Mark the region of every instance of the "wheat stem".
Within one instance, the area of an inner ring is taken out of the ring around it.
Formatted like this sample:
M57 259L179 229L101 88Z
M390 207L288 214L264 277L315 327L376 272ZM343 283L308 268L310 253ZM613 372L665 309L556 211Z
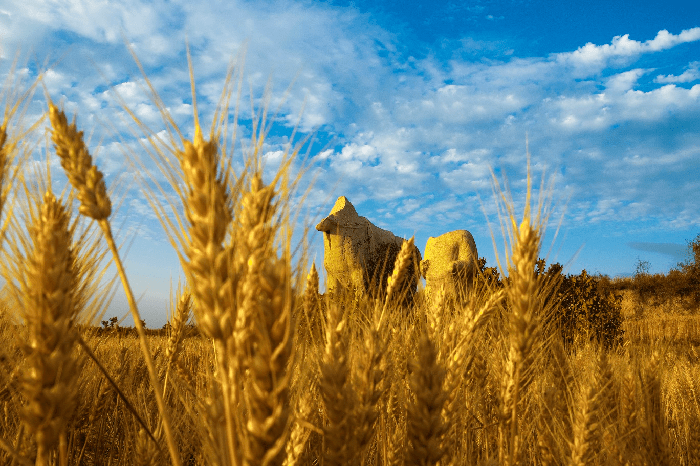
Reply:
M113 237L110 224L108 220L104 219L98 222L110 249L122 283L139 338L140 346L146 364L156 400L159 412L161 416L162 424L172 463L176 466L180 466L181 464L178 451L175 442L167 409L164 402L163 393L157 374L147 339L134 296L129 283Z

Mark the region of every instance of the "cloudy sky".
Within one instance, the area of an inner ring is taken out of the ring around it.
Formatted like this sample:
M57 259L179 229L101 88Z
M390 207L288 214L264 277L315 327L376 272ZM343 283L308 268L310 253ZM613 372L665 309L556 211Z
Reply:
M52 99L59 101L91 138L90 147L110 186L126 195L123 206L112 216L124 242L131 242L126 266L149 328L164 324L171 285L180 275L179 263L146 199L134 183L122 148L135 147L133 129L115 93L156 133L165 127L143 86L144 80L126 44L130 44L163 100L186 135L192 135L192 109L185 43L190 43L202 121L210 122L230 61L245 51L240 137L250 136L250 90L259 106L267 81L272 82L271 107L281 109L264 148L272 165L287 145L294 125L300 125L296 141L314 131L315 141L308 152L315 183L305 206L313 224L329 212L337 196L346 195L361 215L403 237L413 236L422 251L429 236L466 228L474 234L480 254L493 266L495 259L490 227L499 228L490 174L507 175L515 202L521 209L525 184L527 139L536 179L554 177L553 206L542 255L576 273L583 269L612 276L632 273L638 260L650 261L652 271L664 272L685 258L686 243L700 232L700 3L683 1L513 1L419 2L384 0L344 2L278 1L0 0L0 73L5 77L16 54L20 57L19 73L30 79L50 65L43 81ZM312 254L320 265L324 253L320 233L312 232ZM42 90L25 118L36 118L47 106ZM120 291L107 315L123 315L127 309ZM141 155L148 168L154 168L147 155Z

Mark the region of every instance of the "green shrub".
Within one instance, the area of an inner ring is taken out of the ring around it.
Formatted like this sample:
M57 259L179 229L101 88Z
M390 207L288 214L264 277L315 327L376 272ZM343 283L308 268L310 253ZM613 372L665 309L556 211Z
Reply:
M622 344L623 331L621 311L622 295L615 293L615 288L607 276L590 276L585 269L578 275L564 275L562 265L558 263L551 264L547 269L545 259L539 259L535 272L543 284L543 309L552 308L552 313L548 316L559 329L566 345L570 345L576 340L582 338L599 341L606 349ZM486 266L486 259L480 258L478 264L481 271L480 280L492 287L501 287L509 278L501 278L497 268Z
M606 288L606 284L602 277L589 275L585 269L578 275L562 275L559 287L557 291L559 322L565 344L570 345L578 337L582 337L599 342L606 348L614 347L622 344L623 332L621 310L622 296Z

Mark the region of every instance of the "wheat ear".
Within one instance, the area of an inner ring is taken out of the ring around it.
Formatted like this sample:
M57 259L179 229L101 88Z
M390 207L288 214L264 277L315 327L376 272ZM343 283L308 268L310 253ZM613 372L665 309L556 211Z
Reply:
M459 320L452 321L444 332L436 333L437 338L443 339L442 347L438 353L438 360L445 368L444 388L445 400L442 415L446 430L444 437L443 447L448 451L456 451L458 439L462 435L458 421L464 399L460 395L460 390L465 382L464 375L469 374L473 375L472 366L475 356L475 337L478 329L485 324L504 298L504 292L500 290L490 295L477 312L473 307L475 302L469 304L469 311L465 317L463 325ZM443 289L438 293L443 294Z
M243 285L244 308L253 308L254 315L250 322L252 333L245 346L238 349L246 356L245 398L248 409L247 432L245 450L246 464L267 466L278 463L280 453L284 450L289 412L289 389L290 375L287 369L292 354L291 323L291 312L292 294L290 277L291 271L287 259L271 260L253 254L248 263L249 269ZM252 312L248 309L242 312Z
M204 335L212 339L216 350L217 376L222 389L226 440L223 446L226 450L217 452L234 464L238 464L237 443L238 429L233 408L238 402L236 382L236 358L230 356L235 353L234 329L236 320L235 296L236 278L233 268L233 248L223 243L233 218L232 197L228 175L219 165L220 154L218 144L213 140L205 140L195 111L195 134L193 141L183 140L183 150L176 153L186 188L182 195L186 219L189 225L188 236L184 242L184 247L187 258L183 263L194 299L197 324Z
M319 292L319 276L314 262L307 276L305 290L303 296L303 304L302 308L303 312L297 324L299 334L302 338L302 340L312 344L319 341L322 337L322 333L323 323L320 309Z
M261 173L257 171L251 176L249 190L243 194L239 220L238 240L236 255L239 262L247 255L245 263L245 274L240 291L242 300L236 324L236 337L237 353L241 371L245 371L245 399L248 409L247 434L244 440L245 464L258 465L276 464L285 445L285 437L289 414L288 406L290 377L287 367L292 354L291 315L292 301L291 268L288 256L278 260L274 251L275 229L274 219L277 207L274 186L266 186L263 182Z
M512 251L509 259L509 276L507 292L510 303L511 313L509 320L510 347L501 389L501 421L499 439L499 459L502 464L512 465L520 461L522 439L520 435L518 423L518 412L526 391L533 378L532 365L534 359L533 348L539 337L540 326L536 308L539 287L535 269L540 246L540 234L531 217L530 205L531 193L531 179L529 171L529 153L528 162L527 192L523 219L518 226L512 210L509 216L512 245Z
M235 321L233 302L234 293L232 277L230 271L230 250L224 247L223 242L232 219L231 197L227 177L219 173L218 160L218 147L215 141L205 141L200 127L196 123L194 141L184 141L184 150L177 153L186 186L185 215L189 224L189 240L186 246L186 253L188 260L185 264L197 306L197 324L205 335L224 346L232 344L231 338Z
M405 291L405 283L413 278L408 276L410 266L414 260L414 236L408 240L404 240L397 256L391 276L388 277L386 291L386 296L384 309L403 291Z
M537 440L541 461L545 464L561 464L561 457L569 457L569 446L567 442L558 443L558 439L562 438L569 439L573 437L570 412L574 411L575 403L572 396L575 382L570 366L569 358L560 339L556 337L549 346L551 353L551 369L552 383L544 389L542 406L537 421Z
M272 202L275 195L274 186L266 186L263 182L261 173L256 172L251 175L249 188L242 197L240 209L237 215L238 223L236 232L237 236L236 248L234 260L236 270L244 276L251 275L251 280L255 280L257 271L251 265L251 259L257 267L272 253L275 232L272 220L276 210L276 205ZM253 301L254 295L250 290L247 301L243 298L243 303L236 316L235 329L236 346L240 349L238 353L238 359L241 366L241 371L245 371L247 361L242 349L251 345L250 341L253 336L254 322L256 318L257 309Z
M628 460L633 462L639 455L639 444L638 440L639 432L639 412L637 404L638 397L637 393L636 372L628 368L620 375L620 390L619 413L618 430L621 434L619 437L620 446L619 461L623 464Z
M170 327L170 332L166 346L165 355L169 365L175 364L177 361L182 348L182 341L185 328L190 318L192 305L191 295L187 290L179 296L176 308Z
M571 453L570 464L573 466L581 466L592 464L597 452L597 447L600 442L600 426L599 417L600 399L599 394L601 393L595 383L585 383L581 390L578 402L575 407L575 411L573 427L573 440L571 446Z
M375 324L366 329L359 351L359 360L356 366L355 387L358 402L354 413L355 435L358 456L369 444L374 432L374 428L378 415L378 403L384 392L384 375L386 367L384 356L386 347L380 336L380 331L377 327L378 321L378 316L375 312Z
M73 327L77 312L72 292L76 287L77 273L67 211L51 192L46 192L39 213L29 227L33 249L27 260L26 277L22 284L25 307L25 318L29 333L29 339L25 349L29 369L22 375L22 389L27 402L23 410L24 422L29 432L34 434L38 449L36 465L48 465L53 451L62 436L65 442L65 429L76 404L77 369L73 351L76 335Z
M395 384L390 390L386 402L386 408L381 419L384 421L383 430L385 437L384 445L385 451L385 463L389 466L404 466L406 431L405 412L400 405L396 391L398 384Z
M327 304L327 320L325 349L320 367L321 371L320 387L327 424L324 429L324 446L323 450L324 464L332 466L346 466L352 452L352 433L351 417L348 410L349 392L347 381L348 372L347 353L347 339L346 320L338 303L332 302Z
M307 389L299 395L299 398L296 404L295 417L295 421L288 441L285 448L286 452L286 457L283 463L284 466L294 466L303 464L304 454L312 429L316 430L309 421L309 419L317 408L312 401L312 395L316 389L315 384L309 379L307 379Z
M75 123L68 125L66 115L50 101L49 106L49 116L52 127L52 137L57 155L61 158L61 163L73 188L78 191L78 197L81 203L80 210L81 214L97 220L110 249L123 286L139 338L141 348L155 395L158 408L162 421L171 460L175 466L180 466L181 462L171 429L168 415L163 398L163 394L135 299L116 245L108 218L111 213L111 202L107 194L102 174L93 163L83 139L81 131L77 131Z
M191 295L189 291L185 291L179 295L174 314L171 318L171 322L169 328L170 333L166 344L165 355L167 362L165 379L163 384L164 396L166 396L170 372L173 367L179 367L179 356L181 352L183 336L185 328L191 316L192 304Z
M96 220L103 220L111 215L111 202L106 190L106 186L101 171L95 166L83 140L83 132L77 130L75 122L68 124L65 113L57 108L54 104L50 102L49 109L49 117L53 128L52 137L56 152L71 184L78 192L78 198L81 202L80 213Z
M445 371L437 362L437 353L433 344L424 332L420 337L417 350L418 354L417 358L410 361L410 386L415 398L408 406L408 438L410 445L408 452L408 459L411 464L424 466L437 464L445 453L443 446L443 436L445 429L442 417L442 413L445 396L443 389Z
M143 428L140 428L136 434L135 445L135 449L134 466L153 466L158 464L159 454L158 450L147 433Z

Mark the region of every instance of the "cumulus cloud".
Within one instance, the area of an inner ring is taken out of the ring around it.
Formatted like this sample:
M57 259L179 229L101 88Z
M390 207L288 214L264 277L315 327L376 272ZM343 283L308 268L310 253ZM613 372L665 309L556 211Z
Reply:
M556 54L556 60L563 64L571 66L575 69L577 75L592 75L598 73L606 66L617 59L623 59L621 63L626 63L631 59L645 53L659 52L673 47L679 44L700 40L700 26L690 29L684 30L679 34L675 35L665 30L659 31L654 39L643 41L634 40L629 38L629 34L614 37L610 44L596 45L590 42L574 51Z
M658 83L686 83L695 81L700 79L700 61L695 61L690 63L685 71L681 74L677 76L675 75L658 75L654 81Z

